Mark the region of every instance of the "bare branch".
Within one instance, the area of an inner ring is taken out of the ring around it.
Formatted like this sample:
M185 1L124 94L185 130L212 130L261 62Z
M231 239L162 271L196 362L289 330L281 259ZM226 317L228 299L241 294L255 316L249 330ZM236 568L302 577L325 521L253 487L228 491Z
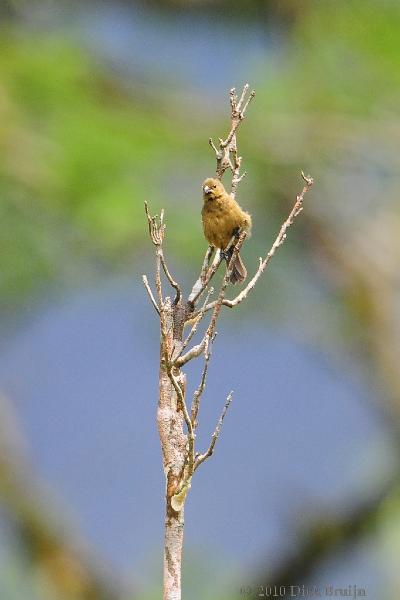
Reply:
M174 302L176 304L178 303L182 296L181 288L177 282L173 278L167 266L165 258L163 253L162 246L165 236L164 209L161 210L159 222L157 222L157 214L153 218L150 214L146 200L144 204L145 208L145 212L147 217L150 237L154 245L156 246L158 254L158 259L160 262L166 277L170 284L176 291L176 296Z
M163 221L164 217L164 210L161 211L159 221L157 221L157 214L153 218L150 214L146 200L144 205L148 223L150 237L156 248L156 259L155 282L158 300L158 313L160 317L161 333L164 347L167 336L167 332L166 319L164 307L164 300L162 291L161 270L162 244L164 238L165 226ZM166 348L164 348L165 359L167 360Z
M174 304L177 304L180 300L182 296L182 292L180 287L178 283L175 281L170 273L168 268L166 262L162 249L161 248L160 256L161 264L163 268L163 270L170 284L176 291L176 295L174 300Z
M144 204L145 211L148 223L150 239L156 247L156 269L155 280L158 299L158 305L160 312L163 306L163 300L160 269L161 261L161 246L164 236L165 226L163 223L163 218L164 214L162 210L159 224L157 221L157 214L153 218L150 214L147 201L145 201Z
M161 275L160 249L158 246L156 253L156 260L155 281L158 299L158 304L160 313L160 319L161 331L163 342L165 342L167 335L167 328L166 324L164 306L164 302L162 290Z
M208 269L212 255L214 251L214 247L211 245L209 245L206 252L203 262L200 275L201 281L205 280Z
M200 343L193 347L185 354L176 358L174 362L174 366L180 368L188 362L194 358L196 358L201 355L204 351L209 341L209 337L207 332L204 337Z
M247 83L246 83L243 88L241 96L239 102L236 106L239 111L243 103L247 92L249 88L249 84ZM233 109L235 108L235 105L232 106L232 102L231 105ZM234 88L233 87L233 92L235 92ZM232 95L232 91L231 89L231 93ZM237 102L237 98L236 96L236 100ZM254 96L254 91L253 94Z
M227 397L223 410L218 422L215 430L212 436L210 445L207 451L203 454L198 455L195 461L194 467L194 471L207 459L212 456L216 442L220 434L221 429L223 422L232 400L233 392L231 391Z
M217 334L216 331L214 335L210 340L205 349L204 354L205 359L202 373L200 383L198 387L194 392L191 412L191 419L195 430L197 427L197 417L199 410L201 397L203 393L205 388L208 369L209 363L211 356L211 345L214 341Z
M217 160L221 158L220 153L220 152L215 145L212 139L213 138L209 138L209 144L214 151L216 156Z
M240 233L239 237L233 247L233 251L220 289L219 296L214 305L213 313L208 327L205 336L205 338L208 334L209 338L213 337L215 330L217 320L222 306L224 302L226 289L230 280L230 277L232 273L233 267L242 246L247 236L246 230Z
M222 253L218 250L215 256L210 268L208 268L208 262L206 266L206 259L211 257L210 248L212 248L210 245L207 251L201 272L201 273L198 279L194 285L187 301L193 305L194 305L201 296L209 284L219 267L223 259Z
M237 98L235 88L230 89L231 118L231 129L226 139L220 143L222 148L229 146L233 140L237 130L241 122L244 118L246 110L249 104L255 95L254 89L250 94L242 110L243 103L249 88L249 84L245 84L242 91L241 97L239 103L237 103ZM236 145L236 139L235 142Z
M160 315L160 311L152 291L148 282L147 276L143 274L142 279L143 283L151 301L158 315Z
M224 254L218 249L211 266L208 270L205 265L209 250L211 247L210 245L204 260L202 270L200 276L193 287L189 297L188 302L194 305L201 296L215 274L224 258ZM237 241L237 237L233 235L225 251L225 255ZM205 311L198 311L197 313L188 313L188 321L198 317L200 313Z
M242 120L244 117L244 115L250 103L255 96L255 92L253 89L252 91L247 99L246 103L244 105L242 110L240 105L240 107L239 107L241 118Z
M231 109L232 111L236 109L237 104L237 100L238 100L235 88L231 88L229 92ZM246 83L243 88L242 93L242 97L243 97L248 89L249 85L250 84Z
M216 173L217 177L221 179L226 170L230 169L233 175L231 192L232 191L233 196L236 192L238 184L245 175L240 175L241 158L237 154L237 144L236 135L238 128L245 117L246 111L255 94L254 90L247 96L250 85L246 83L243 87L239 102L238 100L235 88L231 89L229 94L230 98L231 114L231 128L225 140L219 138L219 148L217 148L210 137L209 143L215 153L217 162Z
M223 302L225 294L236 259L245 239L248 233L242 232L236 242L233 249L232 255L221 286L218 299L214 305L214 310L209 325L201 342L195 346L184 355L177 358L174 363L174 366L181 367L194 358L196 358L204 352L210 339L214 336L216 324ZM208 308L202 309L202 313Z
M205 300L202 307L198 312L193 320L194 320L191 330L186 338L183 343L180 351L178 356L181 356L183 352L190 342L194 336L197 331L197 328L205 313L208 302L210 297L214 292L214 288L210 288L208 292Z
M247 174L247 171L244 171L243 174L240 174L240 169L241 165L242 157L240 157L236 156L236 151L234 154L234 166L233 173L231 190L233 195L235 195L238 185L243 179Z

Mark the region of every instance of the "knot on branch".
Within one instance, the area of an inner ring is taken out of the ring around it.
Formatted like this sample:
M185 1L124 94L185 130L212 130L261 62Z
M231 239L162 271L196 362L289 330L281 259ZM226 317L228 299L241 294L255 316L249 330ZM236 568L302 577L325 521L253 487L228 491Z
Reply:
M179 492L175 494L171 497L171 501L170 501L172 509L176 512L180 512L182 510L187 494L191 487L191 478L184 482Z

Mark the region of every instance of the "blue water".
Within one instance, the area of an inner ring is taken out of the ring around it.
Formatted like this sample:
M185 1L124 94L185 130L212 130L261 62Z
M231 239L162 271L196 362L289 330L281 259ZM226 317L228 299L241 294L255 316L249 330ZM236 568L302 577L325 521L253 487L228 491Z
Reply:
M0 388L12 401L29 448L31 468L47 482L73 522L77 523L98 554L124 572L133 574L147 557L158 555L162 535L164 483L155 420L157 389L158 331L154 314L138 285L119 279L47 307L4 344L0 360ZM208 556L215 553L223 564L236 564L245 569L260 560L262 553L276 555L294 544L292 523L300 510L351 501L371 483L363 467L378 447L384 461L383 431L368 408L366 391L347 381L319 352L250 321L241 323L239 331L231 312L222 323L213 356L208 389L203 401L198 447L205 448L229 389L236 391L215 455L196 475L186 509L186 545ZM195 374L189 369L189 381L192 388Z

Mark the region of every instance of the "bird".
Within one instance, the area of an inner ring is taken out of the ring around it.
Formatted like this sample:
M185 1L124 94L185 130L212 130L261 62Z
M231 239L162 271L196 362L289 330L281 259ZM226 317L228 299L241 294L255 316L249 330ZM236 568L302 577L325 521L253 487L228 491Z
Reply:
M252 222L250 214L244 211L239 205L232 194L228 193L220 180L215 178L207 178L204 182L202 187L204 204L202 210L202 216L203 228L205 237L209 244L223 251L228 265L232 256L233 250L233 245L229 246L232 237L238 235L240 231L245 231L250 234ZM243 282L247 275L247 270L238 253L230 277L230 282L234 284Z

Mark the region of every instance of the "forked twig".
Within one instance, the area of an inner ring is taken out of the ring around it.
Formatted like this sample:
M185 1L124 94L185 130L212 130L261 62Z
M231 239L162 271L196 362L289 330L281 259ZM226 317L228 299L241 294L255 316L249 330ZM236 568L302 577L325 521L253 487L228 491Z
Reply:
M153 218L150 214L147 201L144 202L146 216L147 216L150 237L157 250L157 256L166 277L171 286L176 290L176 295L174 300L174 304L177 304L180 300L182 296L182 292L179 284L175 281L170 272L166 263L162 247L165 235L164 212L163 208L161 211L159 221L156 214Z
M250 85L246 83L243 88L239 101L234 87L230 91L231 121L231 128L225 140L219 138L219 148L217 148L212 139L209 139L209 143L215 154L217 163L216 170L216 175L220 180L227 169L232 170L232 182L231 191L234 196L239 183L247 173L245 172L240 176L240 170L242 158L237 154L237 147L236 134L239 126L244 119L247 108L255 96L255 92L253 89L246 99Z

